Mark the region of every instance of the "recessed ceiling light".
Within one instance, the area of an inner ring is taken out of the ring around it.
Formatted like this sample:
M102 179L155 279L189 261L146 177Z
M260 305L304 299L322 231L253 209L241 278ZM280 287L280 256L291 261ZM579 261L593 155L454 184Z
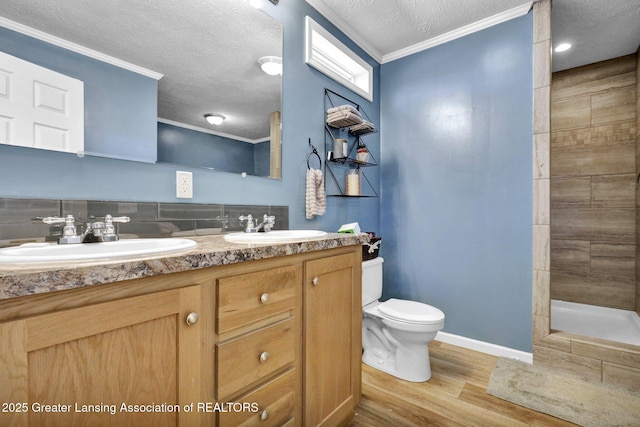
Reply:
M261 57L258 61L260 67L266 74L275 76L276 75L282 75L282 60L280 57L272 56Z
M571 44L567 43L561 43L554 49L556 53L557 52L563 52L569 50L572 46Z
M212 124L213 125L218 125L222 124L225 119L226 118L222 115L218 114L205 114L204 116L208 123Z

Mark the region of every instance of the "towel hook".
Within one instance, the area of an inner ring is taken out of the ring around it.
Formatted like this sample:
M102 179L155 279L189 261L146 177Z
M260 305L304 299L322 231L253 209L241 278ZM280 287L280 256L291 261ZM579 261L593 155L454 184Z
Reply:
M308 169L311 169L310 163L310 159L312 155L314 155L318 158L319 164L318 170L319 169L321 169L322 165L322 160L316 148L312 143L311 145L311 140L309 137L309 145L312 149L307 158L307 163Z

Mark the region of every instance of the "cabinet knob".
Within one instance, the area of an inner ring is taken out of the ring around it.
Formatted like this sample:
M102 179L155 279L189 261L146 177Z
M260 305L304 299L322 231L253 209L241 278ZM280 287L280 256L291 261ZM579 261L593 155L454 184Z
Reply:
M312 283L314 286L319 284L320 280L317 276L312 279Z
M261 363L265 363L268 359L269 355L269 353L265 351L261 353L259 359Z
M269 294L268 293L264 293L260 296L260 300L262 304L267 304L269 302L270 298Z
M188 326L192 326L196 324L198 322L199 318L199 316L197 312L191 312L186 318L186 323Z
M262 421L266 421L269 417L269 413L267 409L264 409L260 415L260 420Z

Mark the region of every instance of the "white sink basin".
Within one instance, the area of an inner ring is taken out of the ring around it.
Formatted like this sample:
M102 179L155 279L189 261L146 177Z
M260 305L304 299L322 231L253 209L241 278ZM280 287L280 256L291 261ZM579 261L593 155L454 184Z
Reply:
M153 254L154 255L185 250L197 246L196 242L190 239L174 238L159 238L155 239L127 239L111 242L72 244L61 245L54 243L29 243L19 246L0 249L0 264L15 263L37 263L94 260L110 258L119 258Z
M323 231L313 230L276 230L276 231L252 233L237 232L224 235L224 239L231 243L239 243L243 244L278 243L317 239L325 237L327 233Z

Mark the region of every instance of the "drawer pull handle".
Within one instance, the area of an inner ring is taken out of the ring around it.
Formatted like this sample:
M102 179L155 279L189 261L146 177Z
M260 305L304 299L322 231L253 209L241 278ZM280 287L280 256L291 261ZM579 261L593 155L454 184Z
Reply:
M315 286L319 284L320 280L317 276L312 279L312 284Z
M192 326L196 324L198 322L199 318L199 316L197 312L191 312L186 318L186 323L188 326Z
M268 359L269 355L269 353L265 351L261 353L259 359L261 363L265 363Z
M260 298L261 303L263 304L267 304L269 302L270 298L269 294L267 293L263 293Z
M267 409L266 409L264 410L263 410L260 416L260 420L262 421L266 421L269 417L269 413Z

